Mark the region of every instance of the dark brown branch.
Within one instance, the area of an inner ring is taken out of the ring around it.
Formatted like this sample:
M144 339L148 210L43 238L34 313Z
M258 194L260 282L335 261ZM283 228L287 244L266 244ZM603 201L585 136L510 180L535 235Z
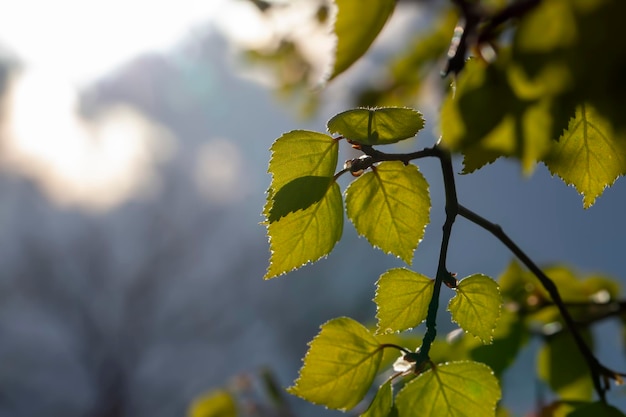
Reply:
M560 295L558 289L554 283L509 237L500 226L489 221L459 204L459 215L478 225L491 233L507 247L539 280L544 287L548 292L554 303L557 307L579 350L587 363L591 373L594 386L601 400L606 401L605 393L610 387L608 380L622 381L620 377L625 375L606 368L600 363L582 337L577 326Z

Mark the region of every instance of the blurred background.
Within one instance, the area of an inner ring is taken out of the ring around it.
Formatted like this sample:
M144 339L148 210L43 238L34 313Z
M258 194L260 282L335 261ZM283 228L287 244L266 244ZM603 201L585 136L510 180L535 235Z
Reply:
M185 415L188 405L200 394L269 368L283 388L296 378L307 344L324 321L343 314L373 324L375 282L380 273L402 263L375 250L346 223L344 238L329 258L284 277L263 281L269 252L260 214L270 179L266 172L270 144L285 131L296 129L324 130L327 118L389 88L390 64L412 38L426 29L436 1L403 1L367 56L323 89L317 84L329 66L333 40L328 33L328 8L319 0L304 0L269 3L253 0L74 1L76 0L0 2L0 416L172 417ZM626 247L626 183L620 179L590 210L583 211L580 196L542 168L525 178L516 162L500 161L471 176L458 178L459 199L468 207L499 224L539 263L566 262L583 271L599 271L624 281L623 254ZM512 258L488 233L459 219L453 234L448 262L462 277L478 271L496 277ZM433 201L432 222L415 256L413 268L427 275L434 275L443 220L442 187L438 164L420 160L420 168L430 182ZM521 414L531 409L535 391L532 343L504 380L515 381L516 394L504 396L511 409ZM413 102L427 117L425 132L403 148L412 150L431 145L437 135L436 117L442 82L435 67L433 81L421 87ZM609 321L599 326L601 356L610 365L625 370L621 326ZM297 415L334 414L290 398ZM443 317L441 330L453 330Z

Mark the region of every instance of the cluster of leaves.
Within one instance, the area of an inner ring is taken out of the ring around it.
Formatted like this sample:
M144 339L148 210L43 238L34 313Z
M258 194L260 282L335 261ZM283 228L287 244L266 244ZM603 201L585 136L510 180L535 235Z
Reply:
M501 156L520 158L524 171L530 172L539 160L568 184L573 184L584 197L584 208L590 207L605 188L626 172L626 127L622 116L624 109L622 95L626 89L623 72L626 67L626 52L619 37L622 24L620 17L626 13L626 3L619 1L587 1L556 0L542 2L522 19L515 31L510 47L500 52L498 58L491 64L478 60L471 61L457 79L456 94L447 98L442 109L442 131L445 144L465 154L465 172L471 172Z
M326 133L298 130L286 133L274 142L268 171L273 175L263 213L272 251L266 279L276 277L328 255L342 236L344 211L358 232L376 247L410 264L429 220L430 201L428 184L412 160L432 156L441 160L446 190L446 221L437 274L433 279L405 268L389 270L379 277L376 294L377 326L373 331L344 316L327 322L311 343L301 371L290 392L316 404L342 410L358 408L380 374L389 375L362 416L494 416L501 395L497 377L511 364L532 333L546 341L539 355L537 373L560 398L545 408L542 415L561 416L619 416L624 414L602 402L591 403L594 388L603 401L607 379L621 380L620 375L600 365L592 352L590 325L621 310L615 303L617 289L611 280L596 276L579 281L569 269L557 266L541 272L499 228L457 204L448 152L464 154L464 173L470 173L503 156L519 159L524 172L529 173L541 162L583 195L583 207L590 207L607 186L626 173L626 125L622 118L626 51L621 45L621 17L625 15L626 3L619 0L536 0L478 2L454 0L463 22L456 26L446 71L457 77L441 108L441 144L408 154L386 154L374 148L413 138L424 125L422 115L404 107L360 108L341 113L328 120ZM446 270L446 252L453 221L460 214L494 234L528 266L532 273L514 264L500 277L500 285L480 273L458 280ZM366 10L356 0L338 0L335 27L338 42L331 80L365 53L395 8L394 0L371 0ZM453 321L471 336L449 345L434 337L441 284L454 291L448 306ZM418 90L424 74L410 72L417 59L405 61L386 90L402 100L403 85ZM444 48L442 32L435 31L428 47L413 54L432 64ZM395 333L418 327L425 320L427 329L417 351L396 337ZM339 145L344 140L364 154L347 162L337 173ZM356 178L342 194L336 178L349 172ZM399 353L391 374L387 351ZM442 26L450 27L450 10L445 10ZM475 50L476 57L465 63L465 52ZM384 101L383 93L362 96ZM394 380L401 389L394 395Z
M594 387L585 361L578 350L569 348L566 355L560 351L564 345L572 345L571 336L561 331L559 311L536 277L514 263L500 279L502 294L497 283L485 275L475 274L458 281L454 278L445 283L455 291L448 305L453 321L473 337L451 345L436 340L433 350L423 344L416 353L388 335L415 328L436 316L438 293L436 280L405 268L392 269L380 275L374 300L378 311L376 329L370 330L349 318L337 318L326 323L311 344L299 377L290 392L314 403L341 410L352 409L361 403L380 373L387 374L391 365L384 358L386 349L400 350L400 359L409 365L397 367L392 379L404 375L408 381L393 399L391 379L382 385L365 416L387 416L396 411L402 416L420 415L424 408L414 407L417 399L432 406L429 416L446 415L452 410L459 416L494 415L500 392L497 378L513 361L533 330L540 324L551 330L540 354L538 373L562 399L582 401L578 406L588 406ZM336 178L350 171L356 178L345 190L345 212L358 232L374 246L410 264L429 219L430 200L427 183L417 166L407 161L429 153L401 154L378 154L373 147L397 142L414 136L424 125L422 116L414 110L403 108L351 109L329 120L327 127L336 137L309 131L292 131L277 139L273 146L270 167L272 179L264 212L270 240L271 257L266 279L278 276L329 254L342 235L344 203ZM560 287L567 288L563 296L568 303L581 303L574 316L577 321L588 319L590 324L615 310L614 306L600 307L617 296L618 289L610 279L595 276L581 282L567 268L555 267L546 271ZM361 157L348 161L336 175L339 143L343 140L368 151ZM498 327L504 295L507 306ZM598 294L605 294L599 303L589 302Z
M342 235L344 206L336 175L339 141L347 136L355 147L386 145L413 137L425 125L421 113L405 108L351 109L334 117L328 123L328 130L339 137L308 131L292 131L277 139L273 146L270 167L272 179L264 212L271 246L271 258L266 279L282 274L329 254ZM412 329L427 319L436 281L406 268L388 270L378 279L375 301L378 308L378 326L374 334L350 318L338 318L326 323L311 345L302 371L291 392L314 403L337 409L352 409L364 398L380 369L384 348L400 348L379 342L375 335ZM357 230L375 247L400 258L410 264L429 220L430 198L427 183L416 165L397 161L382 161L363 174L364 164L368 164L367 156L348 161L341 173L350 171L356 178L345 191L345 211ZM428 360L427 351L425 358L411 358L420 374L397 395L396 404L403 415L410 416L417 393L433 397L433 409L447 409L469 401L477 407L464 407L460 415L490 415L500 397L498 382L484 364L468 361L436 364ZM488 277L477 273L454 284L456 295L450 300L449 309L455 322L485 343L491 343L493 330L499 318L501 301L497 283ZM385 407L387 416L392 407L389 382L383 388L373 407Z

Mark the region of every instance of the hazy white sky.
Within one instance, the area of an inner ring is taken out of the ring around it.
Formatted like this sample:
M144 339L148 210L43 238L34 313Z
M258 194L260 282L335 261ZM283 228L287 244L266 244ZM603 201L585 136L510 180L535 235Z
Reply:
M189 34L195 26L209 21L233 0L163 0L159 1L139 0L128 1L122 0L93 1L75 0L59 0L52 2L41 0L20 0L3 7L0 16L0 42L27 65L53 71L64 75L76 83L86 83L114 68L140 52L154 50L166 50Z

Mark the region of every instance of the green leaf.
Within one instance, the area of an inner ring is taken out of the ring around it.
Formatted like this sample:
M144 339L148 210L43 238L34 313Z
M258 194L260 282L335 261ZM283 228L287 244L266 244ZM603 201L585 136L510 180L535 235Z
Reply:
M456 91L450 93L442 107L441 118L442 142L452 150L464 153L464 173L470 173L486 164L491 163L501 156L515 157L519 159L525 172L531 173L537 162L549 151L556 124L554 114L555 110L550 97L539 96L531 99L521 99L516 92L516 84L509 74L515 69L511 64L509 54L503 52L496 64L488 65L478 60L469 61L458 78Z
M578 349L570 333L566 332L559 332L549 338L538 354L537 371L539 377L548 383L552 390L558 394L560 398L570 400L591 400L593 393L593 382L586 361ZM591 338L589 332L584 331L589 346L591 346Z
M237 415L235 402L232 396L227 391L219 390L196 399L191 406L188 412L188 417L236 417Z
M377 109L365 108L353 109L337 114L327 122L328 131L332 134L338 134L350 140L367 145L382 145L394 143L415 136L424 126L424 120L421 113L413 109L398 107L386 107Z
M286 273L309 262L313 262L330 253L341 236L343 225L343 204L340 190L333 177L337 165L338 153L338 142L330 136L316 132L297 130L285 134L275 141L271 148L272 154L268 170L273 176L268 192L268 199L264 211L271 252L269 268L265 277L267 279Z
M353 408L362 400L370 387L375 377L383 355L383 350L376 339L364 326L349 318L344 317L331 320L321 326L321 330L311 343L308 351L304 359L304 364L300 371L299 377L288 391L312 403L324 405L329 408L345 410Z
M377 317L378 321L377 328L377 333L388 333L406 330L417 326L426 318L429 304L433 294L434 281L423 275L404 268L396 268L383 273L377 283L377 290L374 300L377 305Z
M390 379L379 388L374 399L365 412L360 415L360 417L387 417L391 414L393 406L393 388Z
M400 415L404 417L478 417L494 417L496 405L501 396L499 385L497 380L488 366L476 362L462 361L440 364L421 374L406 384L396 397L396 404Z
M304 210L300 210L289 214L267 225L271 253L270 263L264 279L269 279L298 268L309 262L314 262L329 254L341 237L343 226L343 206L341 193L338 184L333 181L322 198L317 202Z
M493 342L493 332L499 319L502 302L502 298L497 284L493 279L481 274L475 274L460 281L456 289L456 294L449 302L448 308L452 316L452 320L458 324L461 328L477 337L485 344Z
M593 403L576 408L576 410L570 413L567 417L587 417L591 416L596 417L622 417L626 416L623 412L612 406L603 402L598 401Z
M264 210L264 216L270 217L274 200L281 189L289 184L293 187L293 181L297 180L302 177L317 177L333 178L337 165L339 147L337 140L327 135L316 132L301 130L296 130L284 134L274 142L271 148L272 155L269 165L268 172L273 176L268 192L268 202ZM282 207L277 212L272 214L272 221L285 214L284 201L279 203ZM293 194L294 190L281 192L278 201L287 199L286 195ZM319 197L319 187L317 187L318 193Z
M521 349L527 342L529 338L529 333L522 316L517 312L512 312L504 308L493 335L493 343L486 346L473 337L472 342L475 347L470 350L470 358L479 362L484 363L492 369L497 377L500 377L506 369L514 363Z
M411 264L413 252L423 237L426 224L429 222L430 200L428 184L415 165L411 164L405 166L402 162L394 161L382 163L352 182L346 191L346 212L359 234L365 237L374 246L378 247L386 253L391 253L399 257L407 264Z
M335 0L338 9L334 29L337 39L337 45L333 70L331 75L331 79L343 72L365 53L382 29L395 8L395 0L368 0L366 4L361 0Z
M583 104L576 109L575 117L571 120L567 131L563 134L558 143L553 145L552 152L543 160L551 172L559 176L567 185L573 185L579 193L583 195L583 208L589 208L608 186L612 185L619 176L626 174L626 137L615 132L609 122L591 106L587 104Z
M271 223L289 214L300 210L304 210L318 202L323 198L331 185L333 181L333 177L311 176L306 176L295 179L284 186L273 195L273 201L267 220Z

